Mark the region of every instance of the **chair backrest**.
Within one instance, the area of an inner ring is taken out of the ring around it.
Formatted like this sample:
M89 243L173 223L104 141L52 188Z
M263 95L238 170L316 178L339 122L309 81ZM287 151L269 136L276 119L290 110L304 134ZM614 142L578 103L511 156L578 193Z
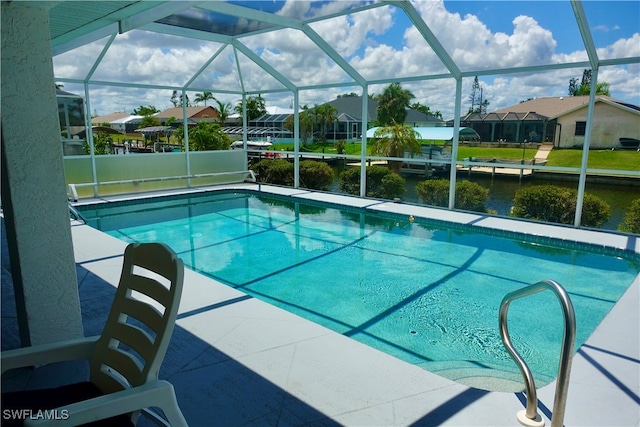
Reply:
M158 373L166 352L173 330L182 291L184 270L183 263L169 247L160 243L136 243L128 245L125 251L122 272L112 307L102 334L96 344L95 351L90 360L90 379L104 394L143 384L158 377Z

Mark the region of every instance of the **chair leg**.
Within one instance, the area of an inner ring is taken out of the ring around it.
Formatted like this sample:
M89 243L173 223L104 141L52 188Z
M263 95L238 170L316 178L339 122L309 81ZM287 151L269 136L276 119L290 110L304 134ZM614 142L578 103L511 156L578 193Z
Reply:
M169 382L163 381L159 381L165 383L166 388L164 390L162 401L157 405L163 412L172 427L189 427L178 405L174 388Z

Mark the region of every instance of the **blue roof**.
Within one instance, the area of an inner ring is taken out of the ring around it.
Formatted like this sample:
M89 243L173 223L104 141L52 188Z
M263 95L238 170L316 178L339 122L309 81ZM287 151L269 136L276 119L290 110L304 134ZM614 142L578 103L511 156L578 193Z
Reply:
M453 137L454 127L415 127L414 130L420 134L420 139L425 140L450 141ZM479 140L480 138L476 131L471 128L465 127L461 127L459 133L459 139L475 139ZM366 134L367 138L373 138L373 136L378 127L373 127L375 128L368 129Z

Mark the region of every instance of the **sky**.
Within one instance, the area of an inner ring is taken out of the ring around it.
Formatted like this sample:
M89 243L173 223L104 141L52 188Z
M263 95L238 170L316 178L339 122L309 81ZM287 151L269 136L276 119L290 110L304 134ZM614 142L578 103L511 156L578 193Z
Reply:
M172 87L180 88L188 84L195 90L187 92L191 101L204 90L210 90L219 101L235 105L241 100L240 89L261 92L268 106L290 108L294 105L292 92L272 92L283 85L256 65L244 53L217 43L136 30L117 36L92 76L92 80L163 85L168 89L141 89L119 86L89 85L91 115L104 115L119 111L132 112L136 107L152 105L160 110L171 107ZM463 1L421 0L412 2L427 26L461 70L469 72L490 69L552 64L588 60L570 3L563 0L541 1ZM389 82L398 78L447 74L445 66L402 10L390 5L311 23L310 27L328 43L350 67L367 79L386 82L368 87L368 93L381 93ZM363 92L360 86L327 87L353 79L311 41L297 30L287 29L239 38L244 46L296 85L309 88L315 85L326 85L321 88L300 90L299 104L312 106L330 101L342 94ZM589 28L599 55L607 59L640 57L640 1L598 1L588 0L583 2ZM531 98L567 96L570 78L582 78L583 67L542 72L479 76L483 99L489 102L488 111L498 110ZM416 97L411 102L418 102L440 112L446 120L454 117L455 81L449 78L407 82L401 84ZM640 64L636 64L602 66L599 71L599 81L610 83L611 96L640 106ZM106 42L104 39L54 57L54 73L57 78L85 78ZM271 11L283 16L308 18L353 6L353 2L239 2L238 4L258 8L268 6ZM462 80L462 116L469 109L473 76ZM64 90L84 96L84 86L70 82L62 82Z

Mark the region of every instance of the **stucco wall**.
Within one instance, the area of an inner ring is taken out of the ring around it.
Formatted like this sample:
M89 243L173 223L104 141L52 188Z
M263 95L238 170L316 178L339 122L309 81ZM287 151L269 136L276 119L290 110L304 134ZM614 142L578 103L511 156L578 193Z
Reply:
M628 137L640 139L640 114L627 111L602 102L596 102L591 133L590 148L611 148L616 146L620 137ZM559 141L559 147L569 147L580 146L584 144L584 136L575 136L576 122L583 122L587 120L587 109L586 107L558 118L558 122L561 126Z
M1 90L3 151L6 161L6 173L8 177L3 184L3 208L10 211L11 223L6 223L16 234L10 245L13 271L18 264L22 282L21 290L16 288L19 323L24 331L24 322L28 322L28 334L31 345L79 337L83 335L76 273L64 177L63 164L52 63L47 10L33 6L47 7L47 2L1 2ZM13 301L1 301L7 305Z

